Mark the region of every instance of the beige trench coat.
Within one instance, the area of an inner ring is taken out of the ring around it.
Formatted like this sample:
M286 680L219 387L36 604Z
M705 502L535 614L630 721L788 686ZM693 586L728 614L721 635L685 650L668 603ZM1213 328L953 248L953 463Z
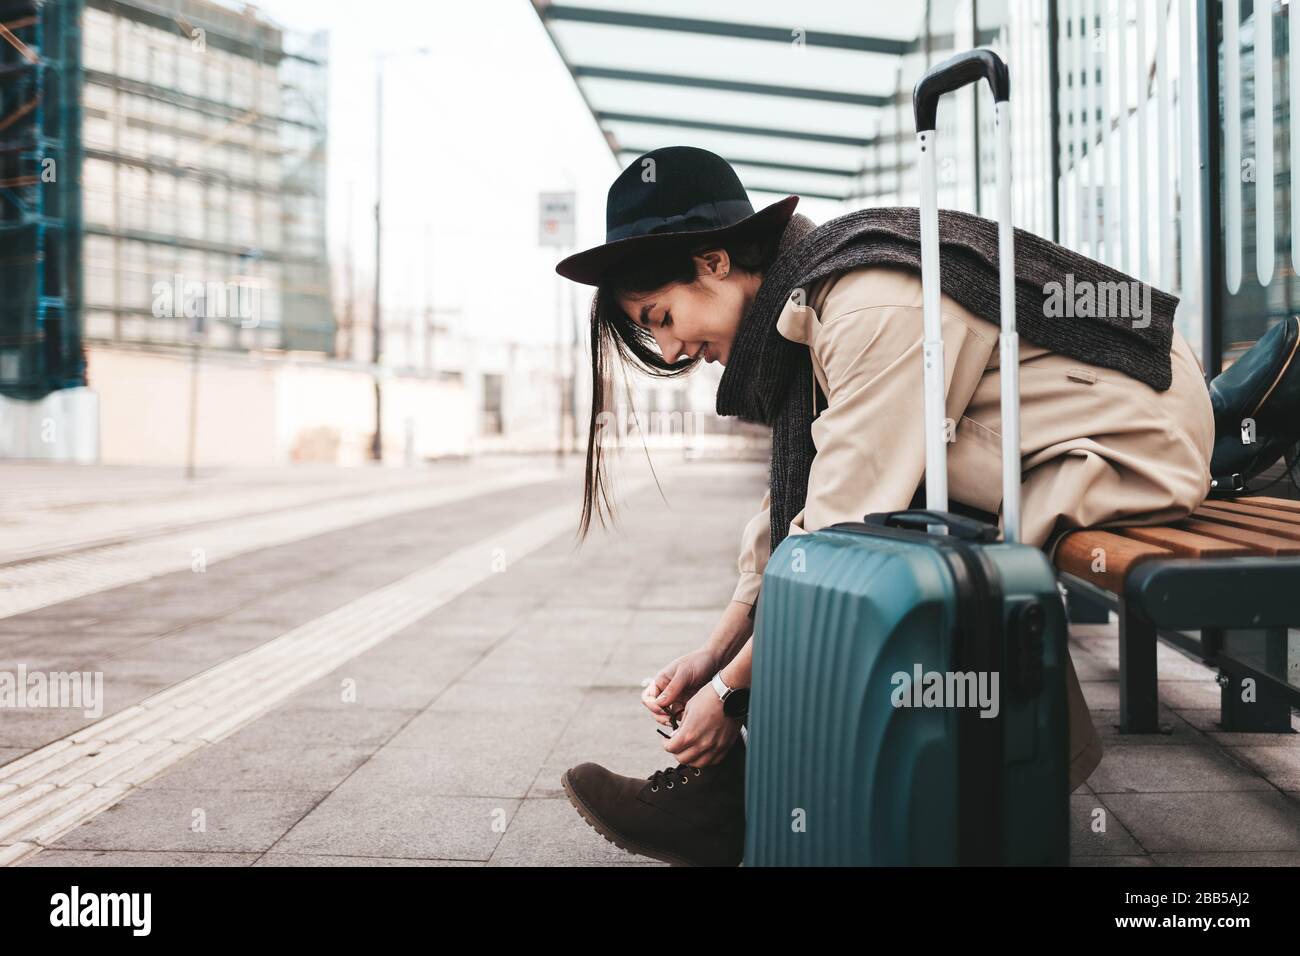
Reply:
M1069 528L1163 523L1186 515L1203 501L1208 491L1214 419L1201 368L1185 340L1175 332L1172 350L1172 386L1162 393L1120 372L1081 362L1021 340L1022 541L1053 551L1061 531ZM817 451L811 467L805 507L792 521L789 534L800 534L869 514L907 508L924 476L922 361L922 286L917 274L897 268L862 268L820 282L807 291L805 306L793 296L778 319L778 331L787 339L809 345L814 372L828 403L811 426ZM945 295L942 300L947 415L956 426L948 457L950 499L992 513L1001 513L999 327L967 310ZM1068 672L1071 791L1084 782L1101 758L1101 747L1071 662ZM757 598L769 552L768 495L742 534L734 601L752 604Z

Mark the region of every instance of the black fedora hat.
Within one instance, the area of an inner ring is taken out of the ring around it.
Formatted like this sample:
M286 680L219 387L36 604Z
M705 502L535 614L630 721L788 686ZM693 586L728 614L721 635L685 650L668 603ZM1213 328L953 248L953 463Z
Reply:
M700 148L676 146L657 149L638 157L616 178L607 195L607 237L603 244L569 256L556 266L557 274L586 285L599 285L609 270L634 256L648 255L686 239L695 242L741 238L784 228L793 214L799 198L792 195L756 212L733 168L722 157Z

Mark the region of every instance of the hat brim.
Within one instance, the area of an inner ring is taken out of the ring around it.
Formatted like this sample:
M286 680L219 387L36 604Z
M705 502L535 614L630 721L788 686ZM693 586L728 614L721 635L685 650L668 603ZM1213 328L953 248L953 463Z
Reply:
M642 256L686 242L693 245L714 240L732 239L784 228L792 216L799 200L798 196L792 195L770 205L731 225L714 229L651 234L631 237L604 244L574 254L559 262L555 271L563 277L581 284L599 286L610 270L634 256Z

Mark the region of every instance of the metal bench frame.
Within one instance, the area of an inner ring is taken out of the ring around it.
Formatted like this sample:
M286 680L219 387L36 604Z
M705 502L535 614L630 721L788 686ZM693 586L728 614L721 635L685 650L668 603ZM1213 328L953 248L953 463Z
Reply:
M1263 630L1269 654L1279 651L1284 661L1288 628L1300 626L1300 557L1171 558L1139 562L1125 574L1123 594L1116 594L1066 571L1057 574L1067 591L1071 622L1105 622L1104 610L1115 610L1119 619L1121 733L1159 733L1156 652L1157 637L1221 669L1221 726L1232 731L1291 732L1290 707L1300 708L1300 688L1225 649L1223 633L1233 629ZM1237 691L1245 677L1254 679L1260 695L1254 705L1243 706ZM1186 632L1199 632L1200 640Z

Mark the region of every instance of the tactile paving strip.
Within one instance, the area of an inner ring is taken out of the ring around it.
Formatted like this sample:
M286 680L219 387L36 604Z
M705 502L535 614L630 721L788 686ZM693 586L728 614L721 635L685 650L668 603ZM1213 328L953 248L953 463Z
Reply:
M351 659L415 623L494 573L493 556L502 554L512 564L574 527L573 508L566 503L450 553L434 564L364 596L158 694L0 768L0 866L20 862L109 807L135 788L195 751L232 733Z

